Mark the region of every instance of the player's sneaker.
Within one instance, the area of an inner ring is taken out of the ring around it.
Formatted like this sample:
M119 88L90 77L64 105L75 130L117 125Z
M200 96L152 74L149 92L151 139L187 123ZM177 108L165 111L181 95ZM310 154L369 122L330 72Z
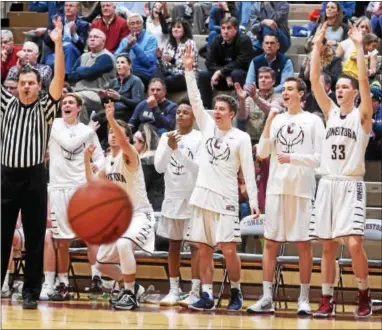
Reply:
M139 307L139 303L137 300L136 296L129 290L125 290L124 289L122 297L112 306L116 309L127 310L132 310L138 307Z
M39 300L43 301L47 301L51 299L54 293L54 289L53 285L50 284L46 282L44 282L42 288L41 292L40 293Z
M181 299L180 290L178 289L174 290L170 290L170 291L160 302L160 306L176 306Z
M356 310L356 316L359 317L367 317L371 315L372 315L372 301L370 295L370 289L365 289L367 290L359 290L358 293L358 306Z
M202 294L199 300L194 303L189 305L188 308L195 310L203 311L206 310L215 310L215 308L214 299L209 297L209 294L206 292L202 292Z
M99 296L103 296L102 281L100 277L96 275L96 276L93 277L92 280L91 284L87 292L88 292L88 299L91 300L97 300Z
M115 289L117 290L113 290L111 294L110 301L109 299L110 304L114 305L121 299L124 294L124 290L122 289ZM137 283L135 283L134 290L134 294L136 297L137 301L139 301L139 299L143 294L145 292L145 288Z
M190 304L191 305L195 303L200 299L200 295L199 292L190 291L188 295L183 299L178 302L178 305L183 306L181 307L188 308Z
M68 286L65 285L67 284L61 283L55 288L53 295L51 296L51 300L54 301L63 301L70 300L70 295Z
M7 298L11 297L12 293L11 289L7 283L4 283L1 291L1 298Z
M234 288L232 288L231 291L231 295L229 303L227 307L227 310L230 311L236 311L241 310L243 301L243 296L241 290Z
M298 301L298 306L297 315L304 316L312 315L311 314L311 310L310 306L309 301L310 300L306 299L299 298Z
M253 314L271 314L275 312L273 301L271 297L262 296L256 303L247 308L247 312Z
M335 316L335 303L332 296L330 295L322 295L321 298L319 307L317 311L313 313L313 317L321 318L325 318L333 316Z

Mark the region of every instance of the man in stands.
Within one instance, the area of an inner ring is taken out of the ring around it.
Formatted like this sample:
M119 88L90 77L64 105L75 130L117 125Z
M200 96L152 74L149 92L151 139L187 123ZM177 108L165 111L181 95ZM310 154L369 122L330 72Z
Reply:
M93 21L91 25L91 29L95 28L101 30L105 34L106 38L105 48L112 53L114 53L118 47L122 39L129 34L129 30L127 25L126 20L116 14L116 4L113 2L101 2L101 17Z
M280 48L280 40L278 36L274 34L269 34L264 37L263 45L264 53L255 57L251 62L249 68L247 76L245 83L250 84L254 82L258 85L257 77L259 76L258 70L259 72L260 67L267 66L272 68L276 75L275 79L276 79L274 90L277 93L281 93L283 84L287 78L294 75L293 63L287 56L281 53Z
M228 17L221 20L221 34L214 39L209 50L206 63L207 69L200 72L199 79L199 87L204 105L207 109L211 109L212 105L212 89L223 90L228 90L233 89L233 85L236 81L242 86L244 85L246 74L251 60L253 56L252 44L250 38L246 35L239 33L238 28L238 21L233 17Z
M18 59L17 54L23 47L14 44L14 40L13 33L9 30L1 30L1 83L5 80L9 71L12 66L16 65Z
M39 50L38 45L33 42L26 41L23 46L22 50L17 53L18 60L16 64L10 69L8 73L7 78L17 78L19 72L24 65L28 63L35 69L38 71L41 77L42 87L41 91L43 94L47 93L52 77L52 72L51 68L47 65L37 63L38 58L39 54Z
M89 34L88 43L88 52L83 54L76 62L72 71L67 76L67 80L72 83L75 83L75 92L81 96L84 102L85 107L81 112L80 117L80 121L86 124L89 122L89 113L92 111L98 111L103 108L100 97L98 93L104 90L105 88L116 75L115 63L113 55L105 48L106 35L101 30L97 29L92 29Z
M118 48L115 53L116 58L119 54L127 53L132 61L134 74L140 78L146 87L147 87L151 78L153 77L157 67L157 57L156 52L158 45L156 38L152 35L143 29L143 19L141 15L133 12L128 18L128 25L131 33L121 41Z
M62 22L64 22L63 39L63 43L65 59L65 69L67 73L71 72L73 66L78 58L80 57L84 50L88 36L89 23L79 18L78 15L80 8L79 2L70 2L66 1L64 8L64 15L62 18ZM50 38L47 32L44 37L44 41L50 52L44 62L52 68L54 63L55 56L54 55L54 44ZM48 31L52 30L53 26L52 22L48 28Z

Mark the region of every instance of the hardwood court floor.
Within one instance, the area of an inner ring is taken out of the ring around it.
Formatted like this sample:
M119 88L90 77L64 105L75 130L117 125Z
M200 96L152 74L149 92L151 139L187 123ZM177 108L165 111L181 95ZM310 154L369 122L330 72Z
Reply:
M197 312L179 308L160 308L156 305L142 304L139 310L133 311L113 311L107 302L91 302L83 300L75 300L63 303L49 302L40 302L37 310L23 310L20 303L2 299L2 329L91 329L126 329L130 328L151 329L277 329L382 329L382 317L380 313L365 319L356 319L353 314L354 306L348 306L345 313L339 313L334 319L320 320L309 318L296 318L296 304L288 304L289 310L280 309L275 315L259 316L248 315L245 311L232 313L228 313L225 308L221 308L214 312ZM245 301L245 307L253 303ZM311 304L311 308L316 308L317 304Z

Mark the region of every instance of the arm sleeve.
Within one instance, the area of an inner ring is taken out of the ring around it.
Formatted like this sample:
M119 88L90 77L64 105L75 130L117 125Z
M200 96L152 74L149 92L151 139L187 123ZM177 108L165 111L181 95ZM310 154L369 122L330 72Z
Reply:
M152 109L157 126L160 126L165 128L169 130L171 130L175 128L175 120L177 107L178 106L174 103L167 105L168 108L165 115L162 113L158 107Z
M268 17L266 18L274 20L275 22L279 24L281 22L288 22L289 10L289 6L290 6L287 2L279 1L281 2L274 3L273 6L270 3L264 4L264 8L267 13L268 13Z
M140 62L141 65L147 68L149 68L156 63L157 59L156 50L158 48L158 44L156 38L152 37L150 37L145 46L146 47L140 47L142 46L136 43L131 49L134 52L136 56L135 60Z
M92 136L92 143L96 145L96 148L93 155L92 159L98 168L98 169L102 169L104 167L105 159L102 148L99 141L97 134L94 131L94 133Z
M218 70L222 69L221 68L217 61L217 58L219 58L219 52L216 50L220 47L219 44L218 45L220 39L217 36L212 42L211 46L207 48L209 49L208 50L206 62L206 66L207 68L212 74Z
M96 79L101 75L112 70L114 66L114 62L110 56L105 54L98 57L93 65L89 67L81 66L78 67L77 72L81 80L92 80Z
M252 157L252 150L250 138L248 134L246 134L240 147L240 154L241 166L243 174L251 208L258 207L257 185L255 178L255 172L254 165Z
M76 39L74 35L72 38L73 43L78 49L82 53L84 49L86 44L86 40L88 39L89 28L89 24L86 22L87 23L80 27L82 28L77 29L76 37Z
M209 32L210 31L215 31L220 32L221 30L221 28L219 24L218 25L217 15L219 10L217 7L213 7L210 12L209 20L208 25Z
M72 68L72 71L66 74L66 79L70 82L74 83L80 80L81 80L81 78L77 71L80 66L81 61L81 57L79 57L74 64Z
M201 97L200 92L197 85L194 71L186 71L185 74L188 95L198 127L203 132L209 125L213 124L213 120L207 112L205 111Z
M67 138L62 136L62 134L58 131L57 130L53 124L51 134L51 138L52 138L57 141L58 144L68 151L73 151L83 144L84 143L90 138L93 133L92 129L87 129L82 132L82 134L68 139Z
M256 75L254 61L251 61L250 65L248 70L246 79L245 84L250 84L254 82L256 82Z
M257 5L253 5L252 4L250 18L251 16L250 22L250 26L251 32L255 35L257 35L261 30L262 29L260 17L257 15L259 14L257 9L256 6Z
M253 49L251 41L249 37L245 35L243 36L239 36L240 40L239 50L239 53L235 60L226 65L222 68L222 74L225 76L230 75L233 70L236 69L248 70L248 67L250 62L253 57Z
M291 164L295 165L299 165L311 167L315 168L320 165L321 158L321 154L322 142L324 138L325 134L325 128L321 119L317 118L315 123L314 130L314 139L313 143L314 149L314 154L299 154L295 153L290 155Z
M292 62L290 59L288 59L285 64L283 71L282 71L280 84L274 88L274 90L276 93L280 93L282 92L282 88L286 79L289 77L293 77L294 75L293 63Z
M179 148L175 151L174 150L174 154L180 161L186 169L195 174L197 174L199 167L198 162L194 159L189 158L185 153L185 150L180 151Z
M126 37L121 40L119 45L117 49L114 53L114 57L117 58L120 54L124 53L128 53L128 51L126 49L127 41L127 37Z
M144 98L144 86L141 80L136 80L138 81L135 81L132 88L131 99L128 98L122 94L121 93L121 97L120 101L126 105L130 107L134 107L135 108Z
M258 146L257 151L258 156L263 159L267 158L272 153L275 148L274 142L275 128L275 118L271 124L270 133L270 137L265 139L262 133Z
M169 161L170 161L173 151L170 147L169 148L167 143L168 139L166 134L162 134L158 147L155 153L154 161L154 165L157 172L159 173L163 173L166 171Z
M9 103L13 97L12 94L10 94L4 87L2 83L1 86L1 112L4 113Z
M41 99L41 105L43 106L44 116L45 114L45 119L48 124L52 124L54 119L56 116L59 110L59 101L61 100L54 100L48 91L48 94Z

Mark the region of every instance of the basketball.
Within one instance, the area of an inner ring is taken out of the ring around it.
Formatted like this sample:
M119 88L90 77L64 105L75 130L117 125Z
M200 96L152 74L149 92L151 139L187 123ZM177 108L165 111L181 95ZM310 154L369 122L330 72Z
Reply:
M133 211L133 206L129 194L116 184L106 180L96 180L81 186L73 195L69 202L67 211L69 223L74 233L82 240L95 245L106 244L114 242L126 231L131 222Z

